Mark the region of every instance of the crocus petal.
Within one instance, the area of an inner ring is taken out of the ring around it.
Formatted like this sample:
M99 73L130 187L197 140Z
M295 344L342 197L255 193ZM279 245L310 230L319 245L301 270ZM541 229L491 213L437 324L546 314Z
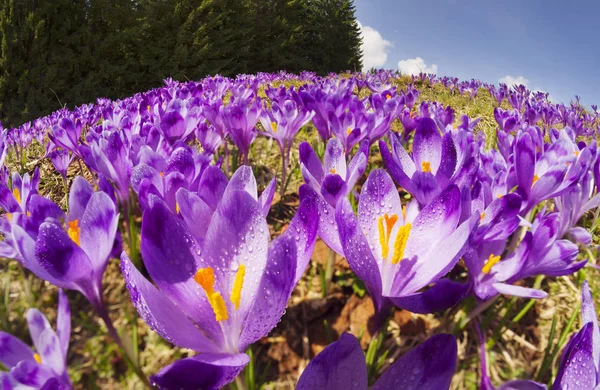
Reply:
M314 178L316 183L320 183L323 179L324 175L323 166L321 162L309 143L305 142L300 144L299 149L300 162L306 169L302 171L305 181L309 184L309 180ZM306 173L310 175L307 177Z
M531 190L531 201L536 202L546 199L551 196L560 195L555 191L562 185L564 177L566 171L566 167L557 167L549 170L534 183Z
M546 390L547 386L545 384L541 384L534 381L528 380L514 380L512 381L506 382L500 386L495 389L498 390Z
M306 198L310 197L315 199L318 207L318 235L326 245L337 253L343 256L343 251L338 232L337 225L335 219L335 208L318 195L310 185L306 184L300 187L299 191L299 195L301 203Z
M32 341L38 351L40 346L40 339L43 332L47 329L52 329L51 325L47 319L39 310L35 309L27 309L26 315L28 326L29 332L31 336Z
M455 229L460 218L460 208L461 198L459 189L455 186L450 186L428 205L422 209L416 218L412 223L413 227L410 232L409 238L406 245L405 257L409 258L417 253L424 254L426 249L433 250L433 245L441 239L449 236Z
M448 389L455 371L457 352L456 337L446 334L440 334L430 338L401 357L386 371L373 387L373 390L395 389L412 390L429 390Z
M470 235L477 223L478 217L474 215L471 219L464 222L450 234L436 244L428 254L417 260L413 266L410 261L405 262L401 261L399 269L394 280L394 285L392 291L392 296L400 296L417 291L432 282L443 276L451 270L458 261ZM420 226L415 223L416 230Z
M451 281L446 279L441 279L435 285L423 292L417 293L410 295L396 298L390 297L391 301L397 306L411 312L424 314L437 312L445 310L455 305L464 299L470 291L470 284L464 284Z
M193 277L197 270L203 266L192 253L194 249L194 241L185 228L181 220L173 215L163 202L155 202L153 206L144 212L142 223L141 243L140 248L146 269L154 282L161 291L165 295L195 322L214 340L221 340L222 332L216 320L209 302L201 286L194 281ZM197 223L206 225L210 221L195 221Z
M596 385L596 373L593 352L593 328L592 324L588 322L571 338L562 355L558 373L552 388L565 390L570 389L593 389Z
M63 356L67 356L68 349L71 331L71 314L67 296L63 290L59 290L58 306L57 311L57 322L56 327L57 332L60 342L62 348Z
M86 207L90 199L94 192L92 185L84 178L80 176L77 176L72 183L69 195L69 216L71 220L76 219L81 219L84 213Z
M29 386L29 388L40 388L50 379L55 375L52 370L47 364L39 364L33 360L26 360L21 362L11 369L10 373L14 379L24 386Z
M208 166L202 174L198 187L198 194L203 201L212 209L215 210L222 197L228 182L227 176L217 167L213 166Z
M419 118L417 121L417 129L416 127L413 143L413 157L418 171L422 166L422 164L426 162L430 164L431 172L436 173L440 165L442 154L442 138L437 129L435 122L430 118Z
M77 285L79 290L90 299L94 296L90 296L93 283L91 272L93 268L88 256L79 246L74 243L61 226L54 223L46 222L40 226L38 238L35 244L35 255L42 267L54 278L62 282L73 283ZM67 288L60 285L59 287Z
M19 211L21 208L19 204L16 200L11 189L4 185L0 185L0 205L5 211L10 213Z
M42 279L46 280L62 288L69 289L77 289L77 285L69 281L64 281L57 279L52 275L48 271L38 260L35 253L36 241L30 236L20 227L16 225L12 225L13 240L23 262L23 265L37 276Z
M392 155L388 149L386 144L382 139L379 142L380 149L380 153L382 157L383 162L387 170L394 180L407 191L412 192L412 183L410 178L400 165ZM414 164L412 165L413 170L410 175L411 177L414 173ZM406 153L400 145L400 149L402 149L406 155ZM391 136L392 140L394 137L392 134ZM407 154L408 159L410 159Z
M131 262L124 251L121 257L121 269L133 303L140 315L150 328L167 341L179 346L192 349L201 352L218 352L217 346L200 331L186 316L179 308L145 278L141 274Z
M362 188L359 200L358 209L358 219L362 232L364 233L371 248L376 248L373 253L379 262L385 261L382 256L383 250L380 240L379 224L379 220L388 214L395 215L398 219L389 237L395 237L395 233L400 226L404 225L404 220L402 214L402 208L399 195L394 183L385 170L377 169L371 172L368 177Z
M337 174L344 178L346 177L346 167L345 152L342 144L338 138L333 138L328 141L323 158L323 166L325 174L330 173Z
M4 332L0 332L0 363L9 369L17 365L20 361L29 360L34 361L34 353L28 345L12 335Z
M152 383L160 388L169 389L185 389L183 390L201 389L212 390L221 388L234 380L235 378L249 361L248 355L244 354L231 355L225 354L199 354L189 358L178 360L163 369L157 374L150 378Z
M428 205L439 193L441 189L433 174L429 172L416 171L412 177L412 190L410 191L419 202L423 206Z
M441 160L439 168L435 175L436 179L440 184L443 189L453 175L456 168L457 160L457 154L456 147L450 131L443 136L442 145Z
M313 358L300 377L295 390L322 389L334 390L361 389L366 389L368 385L368 380L367 369L363 352L357 339L352 334L344 333L339 340L329 345L314 358Z
M257 294L248 311L240 337L239 350L245 350L248 346L269 333L277 324L282 317L295 284L297 251L295 239L290 236L282 236L272 242L269 249L266 267L267 271L262 276L257 289Z
M80 243L81 247L86 253L98 275L103 273L114 244L119 219L115 205L113 201L109 196L102 192L96 192L91 197L86 207L80 222Z
M533 183L534 177L535 162L534 147L533 141L529 133L525 133L520 136L516 144L515 157L515 171L517 178L518 185L521 187L527 197L528 197Z
M509 295L518 297L529 298L543 299L548 295L545 292L537 289L528 288L502 283L493 283L493 287L501 294Z
M214 210L209 207L198 195L184 188L180 188L176 194L176 199L180 212L180 214L191 233L202 243L210 222Z
M346 182L347 188L348 186L347 192L351 191L356 183L363 174L365 172L368 160L368 158L366 154L360 152L360 150L351 161L348 167Z
M344 253L349 264L354 273L364 282L377 308L381 305L382 282L378 264L371 251L370 246L363 232L348 200L344 199L337 205L336 212L336 220Z
M257 188L257 184L251 166L243 165L236 170L230 180L226 188L225 192L240 190L244 191L251 195L253 199L258 200Z
M65 217L64 213L60 207L48 198L42 197L34 193L30 198L27 206L29 218L26 218L24 224L26 231L35 237L38 233L39 227L45 221L53 221L61 224Z
M347 186L345 182L340 175L336 174L327 174L322 184L321 189L321 194L326 201L334 207L337 203L338 199L343 196L347 194Z
M319 220L318 215L318 198L315 196L303 196L299 207L287 230L281 236L288 237L295 241L297 251L295 277L295 284L301 279L310 261L316 240L317 236Z
M202 258L207 263L203 266L214 267L216 281L221 284L219 291L228 294L233 288L234 277L230 277L232 271L237 271L240 264L245 266L245 280L238 309L238 313L245 313L251 305L258 293L258 283L261 279L267 263L267 251L269 239L269 229L258 203L247 191L231 191L227 190L212 219L206 236ZM242 318L244 314L239 314Z
M268 186L262 192L258 199L259 204L263 212L263 216L267 216L269 212L274 196L277 184L276 178L273 178L270 182Z
M600 333L598 323L598 319L588 282L584 280L582 288L582 301L581 305L582 323L592 323L593 330L592 333L592 341L594 362L597 372L600 362Z
M52 328L46 328L39 336L37 340L32 338L37 351L41 358L43 365L50 367L55 374L60 375L65 373L66 369L65 360L58 336Z

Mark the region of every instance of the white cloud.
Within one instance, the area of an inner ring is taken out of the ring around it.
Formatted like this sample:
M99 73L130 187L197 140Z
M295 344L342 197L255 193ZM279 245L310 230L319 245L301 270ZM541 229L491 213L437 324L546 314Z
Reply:
M369 70L372 68L382 68L387 60L389 47L392 47L392 43L384 39L378 31L369 26L364 26L359 22L357 22L361 31L362 43L361 47L363 54L363 70Z
M509 88L510 87L514 85L523 85L528 88L529 80L522 76L512 77L514 76L507 75L503 77L498 80L500 81L498 82L506 84Z
M430 73L437 74L438 68L436 64L431 64L429 67L421 57L417 57L409 59L398 61L398 69L402 74L409 75L417 75L422 72L425 73Z

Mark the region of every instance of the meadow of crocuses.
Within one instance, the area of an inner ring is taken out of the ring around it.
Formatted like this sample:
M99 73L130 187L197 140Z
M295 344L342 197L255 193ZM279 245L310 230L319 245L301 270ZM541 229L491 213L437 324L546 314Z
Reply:
M519 86L493 85L425 74L411 78L387 71L320 76L311 73L239 75L235 80L217 76L186 84L167 79L164 86L121 100L98 99L97 103L63 110L3 132L0 140L1 276L4 295L0 325L0 383L2 389L138 388L191 389L297 388L302 389L440 389L453 388L512 389L593 389L600 384L600 335L594 301L600 196L600 150L596 144L600 115L574 101L568 105L549 102L548 95ZM344 302L357 299L371 310L361 329L320 321L327 340L318 350L312 349L308 309L333 297ZM277 343L301 345L300 362L286 372L269 365L282 359L268 355L264 346ZM426 325L410 332L397 324L405 315ZM92 349L85 339L104 335L100 348ZM289 332L290 322L299 323L300 334ZM108 354L106 373L97 367ZM316 246L327 252L316 261ZM89 366L99 372L81 374Z

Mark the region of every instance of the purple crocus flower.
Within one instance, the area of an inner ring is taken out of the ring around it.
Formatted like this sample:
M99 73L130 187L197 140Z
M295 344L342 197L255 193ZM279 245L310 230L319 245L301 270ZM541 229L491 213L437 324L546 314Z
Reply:
M82 130L81 121L77 120L74 121L66 117L64 117L59 120L57 124L52 127L52 132L48 134L51 141L56 145L72 152L81 157L79 153L79 141L81 137Z
M579 332L572 336L564 351L559 365L559 369L552 388L558 390L579 389L596 389L600 383L600 333L598 323L598 319L593 300L588 283L585 280L582 287L582 302L581 306L582 320L584 324Z
M307 186L302 186L300 190L301 199L307 196L318 198L319 214L319 237L333 250L341 255L343 253L335 221L335 208L339 200L348 196L366 169L369 151L369 140L363 140L359 149L347 165L346 158L341 142L336 138L332 138L327 143L322 163L308 142L303 142L299 148L301 171Z
M270 205L256 195L256 183L249 167L240 167L225 188L207 199L216 204L216 210L202 219L197 217L195 224L207 227L203 240L198 240L180 217L172 213L160 199L151 196L150 206L143 214L141 250L146 268L157 287L150 283L132 264L124 252L121 259L121 266L132 300L140 314L153 330L170 342L200 352L195 356L177 361L161 370L152 380L158 386L166 388L219 388L230 382L248 362L250 358L243 353L249 345L267 334L278 322L284 311L294 286L303 273L309 261L316 238L317 209L313 202L303 200L295 217L284 234L270 243L265 211Z
M308 122L309 122L315 114L305 109L300 99L294 95L290 98L279 102L273 102L270 109L263 109L260 119L262 125L265 130L265 134L277 141L283 154L288 154L295 136L298 131Z
M265 130L263 134L276 140L280 148L282 163L281 192L283 198L285 188L287 169L290 154L294 139L299 130L308 122L313 118L314 112L310 111L305 108L299 95L295 91L290 91L290 96L273 102L270 109L264 108L260 117L261 124Z
M261 111L261 104L259 98L251 101L238 98L232 100L229 104L222 109L221 116L229 134L235 144L238 148L243 159L244 164L248 164L248 157L249 149L256 136L257 132L255 126L258 121Z
M462 172L462 162L465 158L458 160L458 152L451 133L447 133L442 137L438 131L435 123L432 119L423 117L418 119L413 144L412 156L404 149L398 135L392 133L390 137L392 151L391 154L386 143L382 139L379 144L382 157L386 167L396 182L415 197L421 205L426 205L434 198L448 185L453 183Z
M527 211L543 200L560 195L574 185L581 177L590 161L591 151L586 148L580 152L564 130L560 132L560 138L548 147L541 156L536 150L536 141L529 132L520 133L515 141L514 164L516 182L519 186L518 190L524 201L524 211Z
M11 223L12 238L23 265L39 277L61 288L78 290L98 309L104 309L101 284L103 274L113 247L118 226L118 214L113 200L103 192L94 192L92 187L83 177L76 177L72 185L69 197L69 213L66 218L66 227L56 218L48 219L39 225L38 235L33 235L17 223Z
M512 285L518 280L542 274L550 276L559 276L571 274L582 268L587 261L577 262L578 246L569 241L561 238L560 223L560 217L558 213L552 213L546 214L543 209L536 217L531 227L531 231L527 232L517 248L502 258L507 244L507 235L501 235L470 245L465 254L464 258L474 283L474 291L476 296L483 300L491 298L500 293L514 296L534 298L543 298L547 296L544 291ZM515 208L507 204L503 207Z
M68 151L64 149L54 149L48 153L47 157L49 157L52 163L56 170L60 173L64 180L66 181L67 171L72 161L73 161L74 155L70 155Z
M384 170L378 169L371 172L361 191L358 208L358 218L354 213L347 199L339 202L336 209L336 219L344 255L353 271L363 280L373 300L377 312L384 316L390 303L411 311L422 313L438 311L451 306L463 298L468 287L448 281L440 281L457 263L469 236L478 218L474 217L459 225L461 210L461 196L458 187L454 185L449 186L420 211L415 201L403 207L397 190L390 176ZM433 287L423 292L421 290L433 283Z
M56 331L52 327L44 315L36 309L29 309L26 314L30 334L35 350L31 349L28 345L8 333L0 332L0 363L7 368L8 372L0 372L0 387L7 390L12 389L59 389L64 390L73 388L67 372L66 361L71 330L71 316L67 297L63 291L59 290Z
M217 151L223 142L223 139L220 133L216 130L214 126L205 121L200 123L195 131L195 135L198 140L202 146L204 152L208 155L214 155Z
M440 390L449 389L456 366L457 350L456 340L454 336L447 334L439 334L430 338L405 354L388 368L372 387L373 390L395 389L412 390ZM356 337L345 332L339 340L329 345L312 360L302 374L296 387L297 390L319 389L337 390L358 389L368 389L368 375L364 354Z
M125 133L118 131L114 131L106 138L101 138L91 146L91 163L94 168L113 182L116 187L117 198L122 206L126 206L129 199L129 183L131 172L131 163L129 160L129 148L125 140Z
M18 213L22 214L26 213L28 203L32 196L37 193L40 177L39 169L37 167L30 177L29 173L25 173L22 178L16 171L12 175L12 189L5 183L0 184L0 206L7 213L9 221L12 213Z

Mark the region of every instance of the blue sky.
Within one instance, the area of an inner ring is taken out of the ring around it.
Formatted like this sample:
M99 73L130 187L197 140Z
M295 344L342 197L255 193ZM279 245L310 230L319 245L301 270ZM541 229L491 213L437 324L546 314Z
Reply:
M456 76L463 80L474 78L497 84L501 78L506 81L526 79L528 88L548 91L553 100L567 102L575 95L581 96L583 105L600 104L600 0L567 2L532 0L516 1L434 0L355 0L356 15L363 28L365 62L388 69L397 69L401 60L405 70L424 68L429 71L434 70L439 75Z

